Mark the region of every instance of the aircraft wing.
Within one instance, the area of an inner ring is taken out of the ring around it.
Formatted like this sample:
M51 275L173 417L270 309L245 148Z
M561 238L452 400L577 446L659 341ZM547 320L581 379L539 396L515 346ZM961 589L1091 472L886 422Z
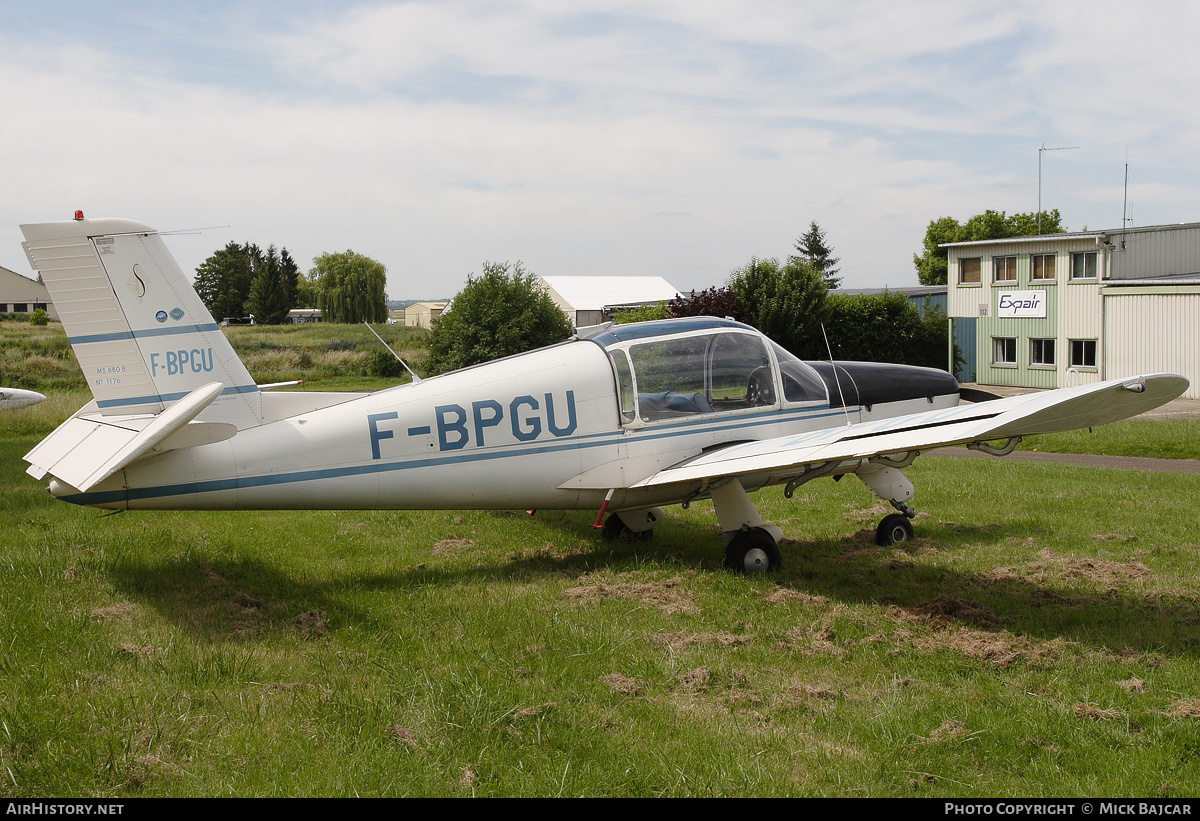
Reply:
M889 455L904 455L943 446L968 444L1050 432L1077 429L1121 420L1157 407L1181 395L1188 388L1188 379L1176 374L1153 374L972 404L740 444L704 453L661 470L631 485L633 489L767 472L785 475L793 469L798 476L806 466L865 459Z

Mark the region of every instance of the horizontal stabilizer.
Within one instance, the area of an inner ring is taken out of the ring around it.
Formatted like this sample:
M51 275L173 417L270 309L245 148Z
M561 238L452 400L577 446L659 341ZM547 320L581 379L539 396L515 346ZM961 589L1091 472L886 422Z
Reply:
M86 491L133 462L155 451L213 443L236 435L237 427L230 423L190 423L222 393L223 385L215 381L193 391L157 417L125 420L125 425L95 416L75 416L68 420L24 457L31 465L27 473L39 479L49 473L72 487Z

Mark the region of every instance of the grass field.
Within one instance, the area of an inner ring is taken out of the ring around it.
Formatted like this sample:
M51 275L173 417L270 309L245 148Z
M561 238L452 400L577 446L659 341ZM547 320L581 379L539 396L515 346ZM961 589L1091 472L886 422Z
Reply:
M812 482L788 503L777 488L756 495L764 516L785 528L784 571L767 577L739 578L722 571L723 545L709 504L672 509L650 542L607 544L590 531L591 513L456 512L104 513L53 501L23 470L22 454L87 396L75 393L0 418L0 796L395 795L1188 796L1200 792L1200 546L1194 509L1200 477L927 457L906 470L917 486L918 538L901 549L876 547L871 532L884 510L857 480Z

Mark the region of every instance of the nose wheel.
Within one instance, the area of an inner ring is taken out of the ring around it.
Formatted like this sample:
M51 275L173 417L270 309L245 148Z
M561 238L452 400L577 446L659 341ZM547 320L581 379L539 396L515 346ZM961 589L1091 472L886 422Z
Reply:
M908 516L902 513L896 513L884 517L876 530L876 543L881 546L886 546L904 543L914 538L914 528Z

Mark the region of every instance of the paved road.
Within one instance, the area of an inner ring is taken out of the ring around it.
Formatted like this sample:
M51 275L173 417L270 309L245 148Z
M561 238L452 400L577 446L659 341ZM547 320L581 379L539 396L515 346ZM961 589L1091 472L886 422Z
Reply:
M1192 473L1200 473L1200 460L1182 459L1170 459L1055 453L1036 451L1015 451L1002 459L1021 462L1054 462L1115 469L1157 472ZM924 454L928 456L959 458L995 458L981 452L969 450L964 447L937 448Z

